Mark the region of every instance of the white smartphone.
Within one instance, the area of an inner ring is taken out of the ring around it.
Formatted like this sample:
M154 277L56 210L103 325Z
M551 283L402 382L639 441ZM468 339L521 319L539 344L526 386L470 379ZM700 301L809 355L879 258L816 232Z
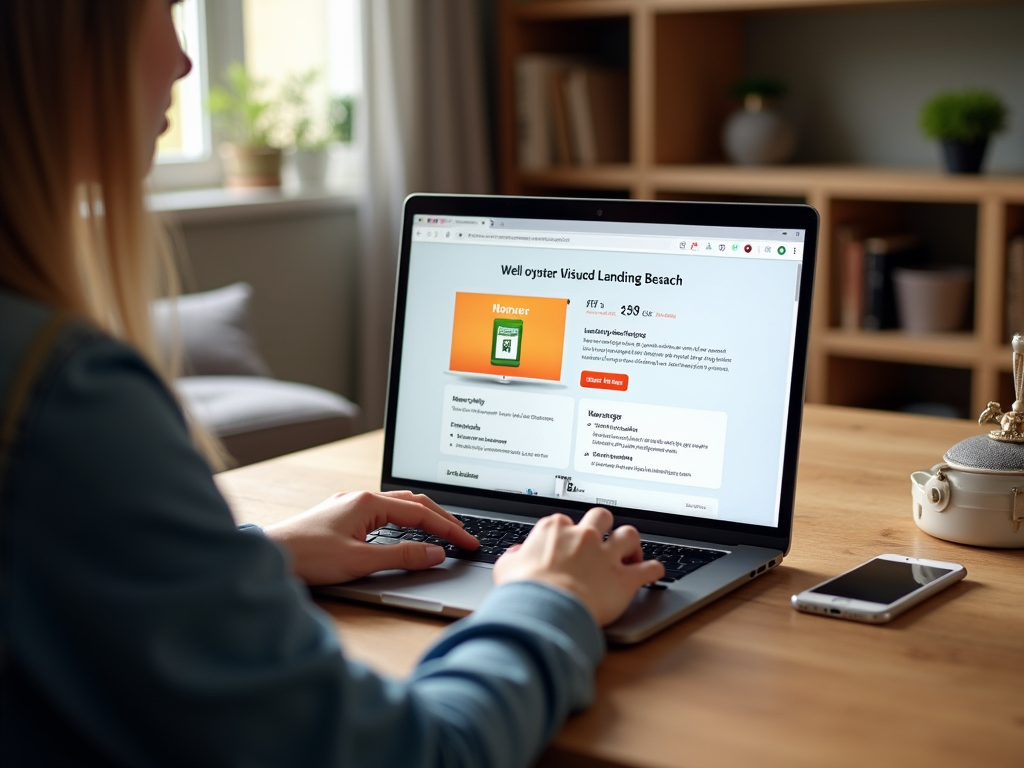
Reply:
M848 571L791 597L792 606L798 610L827 616L871 623L884 623L966 576L966 569L959 564L884 553Z

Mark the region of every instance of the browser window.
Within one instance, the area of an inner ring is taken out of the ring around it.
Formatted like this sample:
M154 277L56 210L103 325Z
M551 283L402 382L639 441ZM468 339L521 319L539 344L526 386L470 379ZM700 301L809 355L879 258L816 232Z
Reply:
M413 223L392 467L395 476L470 487L768 526L776 525L805 232L791 230L432 216L417 216Z

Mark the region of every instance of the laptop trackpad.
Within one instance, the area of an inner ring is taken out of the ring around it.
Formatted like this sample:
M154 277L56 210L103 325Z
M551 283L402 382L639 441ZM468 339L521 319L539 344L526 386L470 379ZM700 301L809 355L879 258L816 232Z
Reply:
M316 589L320 593L381 603L385 605L426 612L449 615L465 615L479 607L493 587L493 568L489 565L449 559L440 565L424 571L410 571L394 570L386 571L349 583Z

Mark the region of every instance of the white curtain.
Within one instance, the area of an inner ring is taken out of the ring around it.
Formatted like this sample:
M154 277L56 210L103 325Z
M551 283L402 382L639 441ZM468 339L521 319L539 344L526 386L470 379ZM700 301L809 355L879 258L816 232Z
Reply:
M361 0L364 53L364 98L356 117L356 138L364 149L364 192L360 203L359 354L359 402L364 412L365 428L379 427L383 421L402 205L407 194L417 192L487 193L492 190L490 149L487 135L483 48L477 0Z

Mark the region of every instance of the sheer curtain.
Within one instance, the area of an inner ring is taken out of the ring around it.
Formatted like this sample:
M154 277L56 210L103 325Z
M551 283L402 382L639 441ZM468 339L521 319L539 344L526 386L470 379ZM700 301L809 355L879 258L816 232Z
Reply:
M478 0L361 0L364 53L364 105L357 115L357 130L364 146L364 192L360 205L359 400L367 429L382 425L385 402L396 270L403 199L412 192L489 193L492 189L490 152L487 131L483 49Z

